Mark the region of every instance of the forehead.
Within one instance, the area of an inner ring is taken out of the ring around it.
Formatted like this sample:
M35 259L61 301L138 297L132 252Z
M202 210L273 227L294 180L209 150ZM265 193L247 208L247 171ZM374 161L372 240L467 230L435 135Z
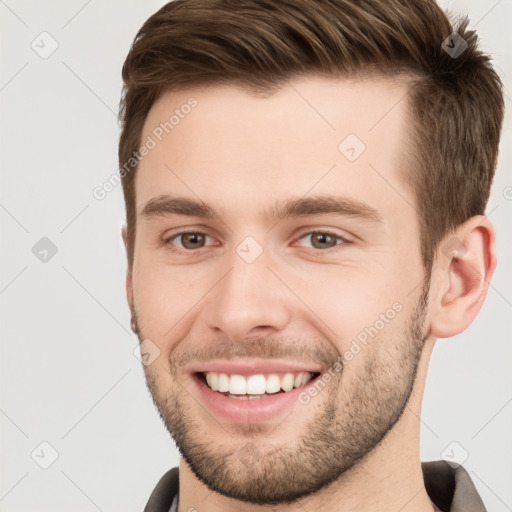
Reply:
M380 77L341 79L314 77L304 77L289 82L273 93L262 95L230 85L200 87L165 93L154 104L147 117L140 142L152 147L139 163L136 179L136 200L139 213L149 199L166 193L192 196L219 206L229 204L247 211L252 203L260 211L266 201L280 200L286 197L333 192L350 195L370 202L399 204L399 195L406 199L400 206L410 209L413 198L399 174L406 158L404 143L408 134L408 114L407 87L404 82Z

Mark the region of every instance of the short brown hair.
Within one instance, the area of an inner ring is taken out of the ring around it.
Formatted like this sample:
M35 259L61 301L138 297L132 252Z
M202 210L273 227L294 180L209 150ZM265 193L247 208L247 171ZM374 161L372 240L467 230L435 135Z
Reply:
M455 32L450 21L434 0L174 0L163 7L146 21L137 34L124 64L122 73L124 85L120 108L121 133L119 145L119 165L124 167L141 144L142 129L149 110L162 93L198 85L232 84L259 92L272 92L294 77L313 74L336 77L372 73L409 78L409 100L413 129L408 151L409 169L403 175L415 193L419 215L421 252L425 268L430 271L439 242L452 230L473 216L484 213L496 167L504 104L501 81L490 64L490 59L478 49L476 32L467 30L468 19L462 19ZM134 169L121 175L126 207L128 261L132 266L136 226ZM450 47L463 50L459 56L449 52Z

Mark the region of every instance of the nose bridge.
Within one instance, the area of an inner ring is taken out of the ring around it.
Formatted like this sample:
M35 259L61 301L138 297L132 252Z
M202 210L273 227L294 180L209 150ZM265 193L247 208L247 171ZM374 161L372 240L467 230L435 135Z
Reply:
M230 256L228 263L229 271L214 289L206 306L205 319L211 329L222 331L224 335L233 341L241 341L254 331L258 330L277 331L283 329L289 321L290 315L284 291L267 267L271 263L268 256L261 246L257 247L252 240L246 240L239 245Z

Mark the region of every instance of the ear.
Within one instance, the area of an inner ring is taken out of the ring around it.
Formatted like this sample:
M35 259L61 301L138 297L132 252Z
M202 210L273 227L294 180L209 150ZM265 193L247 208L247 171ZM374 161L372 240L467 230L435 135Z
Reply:
M126 273L126 292L128 304L133 316L133 290L132 271L129 262ZM126 226L122 226L122 237L125 248L127 251L127 231Z
M490 280L496 267L495 232L494 227L487 217L481 216L474 216L445 238L440 245L436 259L436 267L433 273L430 299L431 303L431 334L438 338L445 338L457 335L468 328L478 313L485 299L488 289Z

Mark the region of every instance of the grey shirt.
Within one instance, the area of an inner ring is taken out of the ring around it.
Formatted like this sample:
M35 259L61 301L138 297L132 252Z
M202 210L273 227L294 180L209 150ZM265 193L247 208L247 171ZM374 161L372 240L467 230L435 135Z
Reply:
M486 512L486 509L468 473L461 466L454 468L445 461L435 461L431 462L423 462L422 467L426 491L433 502L442 512ZM177 512L179 484L179 469L175 467L169 471L162 477L153 491L143 512Z

